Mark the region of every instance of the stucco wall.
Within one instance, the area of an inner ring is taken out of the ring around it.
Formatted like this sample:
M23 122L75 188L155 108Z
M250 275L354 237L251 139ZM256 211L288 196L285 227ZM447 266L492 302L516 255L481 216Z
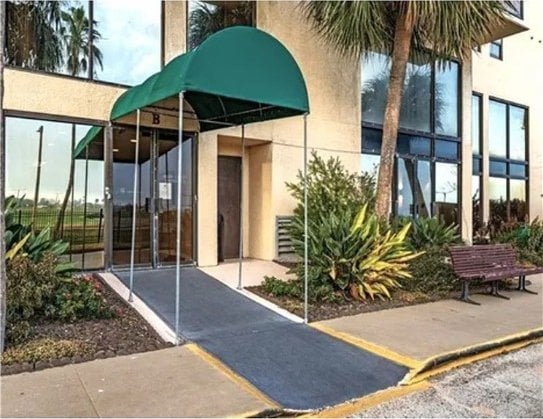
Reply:
M536 0L526 0L524 4L524 22L530 30L503 39L503 61L490 57L488 45L483 46L481 53L473 53L473 90L483 94L483 144L484 158L483 171L484 175L483 196L488 196L488 144L489 122L488 112L490 96L524 105L529 108L529 150L528 154L529 162L529 212L532 219L536 217L543 218L543 117L543 79L540 74L543 67L543 28L541 24L543 17L543 2ZM488 200L485 199L484 213L488 215Z

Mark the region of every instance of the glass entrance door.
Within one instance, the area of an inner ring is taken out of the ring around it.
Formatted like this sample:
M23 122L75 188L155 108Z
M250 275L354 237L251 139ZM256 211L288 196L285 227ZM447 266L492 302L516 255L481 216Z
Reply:
M136 192L136 219L135 266L156 268L176 262L177 205L178 131L171 131L141 128L139 157L136 169L138 178L138 188ZM127 267L130 263L132 231L135 144L135 127L115 127L113 145L112 196L113 200L112 229L112 264L116 267ZM193 260L193 230L194 226L193 207L193 138L186 136L183 142L183 151L182 242L182 262L189 262Z
M404 157L406 158L398 158L397 163L397 196L396 200L397 208L397 214L400 216L421 217L431 217L432 187L431 165L429 160Z

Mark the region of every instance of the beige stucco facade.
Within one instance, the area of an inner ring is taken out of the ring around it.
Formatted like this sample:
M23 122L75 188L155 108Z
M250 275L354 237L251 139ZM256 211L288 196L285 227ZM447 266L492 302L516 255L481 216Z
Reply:
M311 111L307 118L307 137L310 150L315 150L324 157L337 155L350 171L359 171L361 163L361 70L359 60L344 57L321 40L312 30L301 14L296 2L258 1L256 15L256 26L274 36L288 48L300 67L306 81ZM462 138L461 191L461 216L463 236L469 240L471 235L471 95L473 90L483 94L483 130L485 155L488 160L488 97L494 96L529 107L529 164L529 208L531 218L543 217L543 123L539 116L543 115L543 82L538 73L543 66L543 28L536 26L543 17L543 4L537 0L525 1L525 24L530 30L504 39L504 61L489 58L487 45L469 62L463 63L461 92L462 112L461 134ZM276 256L275 230L276 216L290 214L295 204L285 188L285 182L294 180L303 163L303 117L292 118L245 126L246 146L244 152L243 205L244 211L244 256L270 260ZM73 118L106 124L114 101L126 89L118 86L16 69L7 69L5 77L5 108L10 112L37 114L59 118ZM197 162L197 263L202 266L217 265L217 193L218 155L240 156L240 126L201 134L198 139ZM186 50L186 2L164 2L163 57L166 62ZM177 120L174 116L161 118L160 126L175 128ZM483 195L488 187L488 164L484 164L485 178ZM143 113L141 124L151 126L150 116ZM197 130L194 122L185 120L188 130ZM134 123L134 116L123 122ZM488 201L484 211L488 215Z

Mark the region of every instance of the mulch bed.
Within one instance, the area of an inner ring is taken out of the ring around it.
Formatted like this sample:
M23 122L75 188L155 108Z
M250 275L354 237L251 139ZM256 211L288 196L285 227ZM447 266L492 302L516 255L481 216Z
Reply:
M432 296L420 293L415 293L399 290L393 294L392 300L379 300L381 299L369 300L364 302L351 300L347 300L339 302L317 302L308 304L308 321L313 322L327 320L339 317L348 316L364 313L408 306L436 301L444 299L450 298L450 295L434 295ZM304 316L303 306L303 302L296 298L283 296L277 297L269 293L261 286L253 286L246 289L257 295L270 301L275 304L300 317Z
M45 368L117 356L150 351L171 347L171 343L165 342L147 322L126 302L115 293L107 284L103 283L102 295L116 314L114 318L83 321L78 321L73 323L53 322L42 322L32 325L32 339L26 343L43 339L76 341L83 342L89 348L86 355L67 358L46 359L32 362L2 365L1 371L2 375L13 374L28 371L40 370Z

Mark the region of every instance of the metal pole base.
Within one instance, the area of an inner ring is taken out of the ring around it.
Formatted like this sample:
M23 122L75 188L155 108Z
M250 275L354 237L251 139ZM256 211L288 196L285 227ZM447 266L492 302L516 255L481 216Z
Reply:
M519 291L525 292L534 295L538 295L538 293L534 291L530 290L526 288L526 276L524 275L520 275L519 278L518 286L517 286L516 290Z
M455 298L460 301L468 303L474 305L480 306L481 304L469 298L469 286L468 282L464 281L462 283L461 297Z
M489 294L489 295L507 300L511 300L509 299L511 298L504 295L499 293L498 286L498 281L492 281L491 284L491 290Z

